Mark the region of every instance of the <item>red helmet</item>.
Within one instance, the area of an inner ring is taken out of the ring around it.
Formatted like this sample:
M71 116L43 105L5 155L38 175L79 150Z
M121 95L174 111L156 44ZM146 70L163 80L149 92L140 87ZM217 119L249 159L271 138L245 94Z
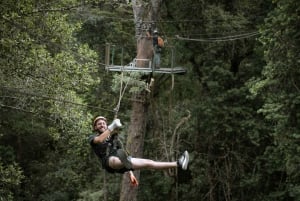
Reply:
M94 127L96 123L96 122L101 119L105 121L106 123L107 121L108 120L104 117L102 116L98 116L94 119L93 124Z

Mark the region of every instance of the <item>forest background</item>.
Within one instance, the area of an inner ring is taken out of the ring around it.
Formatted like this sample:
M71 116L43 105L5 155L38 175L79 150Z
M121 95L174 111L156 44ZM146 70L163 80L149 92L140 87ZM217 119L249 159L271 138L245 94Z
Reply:
M187 200L191 201L208 200L256 200L269 201L300 200L300 51L300 2L296 0L207 0L163 1L156 25L166 44L162 54L162 66L171 67L171 49L175 50L174 63L188 70L184 75L153 74L154 86L147 94L149 107L144 139L144 157L159 160L170 160L184 150L189 150L191 157L189 171L177 175L173 172L145 170L141 171L137 200L146 201ZM122 99L119 116L124 125L119 135L126 142L132 102L144 100L135 95L145 90L146 81L140 73L126 74L120 80L120 73L105 71L105 49L107 42L114 45L117 63L120 58L120 50L124 48L123 63L129 63L136 55L136 35L132 4L127 1L107 1L101 0L81 1L71 0L51 1L39 0L17 1L10 0L0 2L0 56L0 201L17 200L65 201L72 200L119 200L122 176L105 174L86 141L92 130L91 122L98 114L113 119L115 108L119 99L119 88L121 80L129 81L128 88ZM144 9L151 9L151 1L143 1Z

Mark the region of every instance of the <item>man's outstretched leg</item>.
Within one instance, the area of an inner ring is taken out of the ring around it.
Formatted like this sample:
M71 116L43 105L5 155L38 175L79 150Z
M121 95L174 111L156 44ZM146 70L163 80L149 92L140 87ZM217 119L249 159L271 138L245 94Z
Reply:
M130 157L130 156L126 158L126 162L124 165L119 157L115 157L113 156L109 158L109 165L111 168L118 169L130 165L130 169L138 170L139 169L163 169L174 168L178 167L184 170L186 170L188 166L189 160L189 154L186 150L180 157L178 161L170 162L164 162L154 161L149 159L135 158ZM128 161L132 162L128 165L127 163Z
M178 161L170 162L161 162L155 161L148 159L135 158L131 158L131 162L133 170L134 169L163 169L174 168L178 167L184 170L186 170L188 166L189 160L189 155L187 151L185 151L180 157Z

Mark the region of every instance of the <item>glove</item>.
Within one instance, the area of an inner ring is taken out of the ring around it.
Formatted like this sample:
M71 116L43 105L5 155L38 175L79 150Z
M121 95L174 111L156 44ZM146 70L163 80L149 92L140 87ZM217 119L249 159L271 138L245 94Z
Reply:
M122 125L120 121L120 119L115 119L108 127L109 130L112 131L117 128L121 127Z

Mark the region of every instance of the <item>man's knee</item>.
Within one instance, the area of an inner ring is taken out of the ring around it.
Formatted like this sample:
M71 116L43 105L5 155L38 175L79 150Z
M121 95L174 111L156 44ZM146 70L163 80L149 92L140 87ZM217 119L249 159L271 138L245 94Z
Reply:
M109 158L109 166L113 168L120 168L121 164L122 166L120 159L118 157L112 156L110 157Z

